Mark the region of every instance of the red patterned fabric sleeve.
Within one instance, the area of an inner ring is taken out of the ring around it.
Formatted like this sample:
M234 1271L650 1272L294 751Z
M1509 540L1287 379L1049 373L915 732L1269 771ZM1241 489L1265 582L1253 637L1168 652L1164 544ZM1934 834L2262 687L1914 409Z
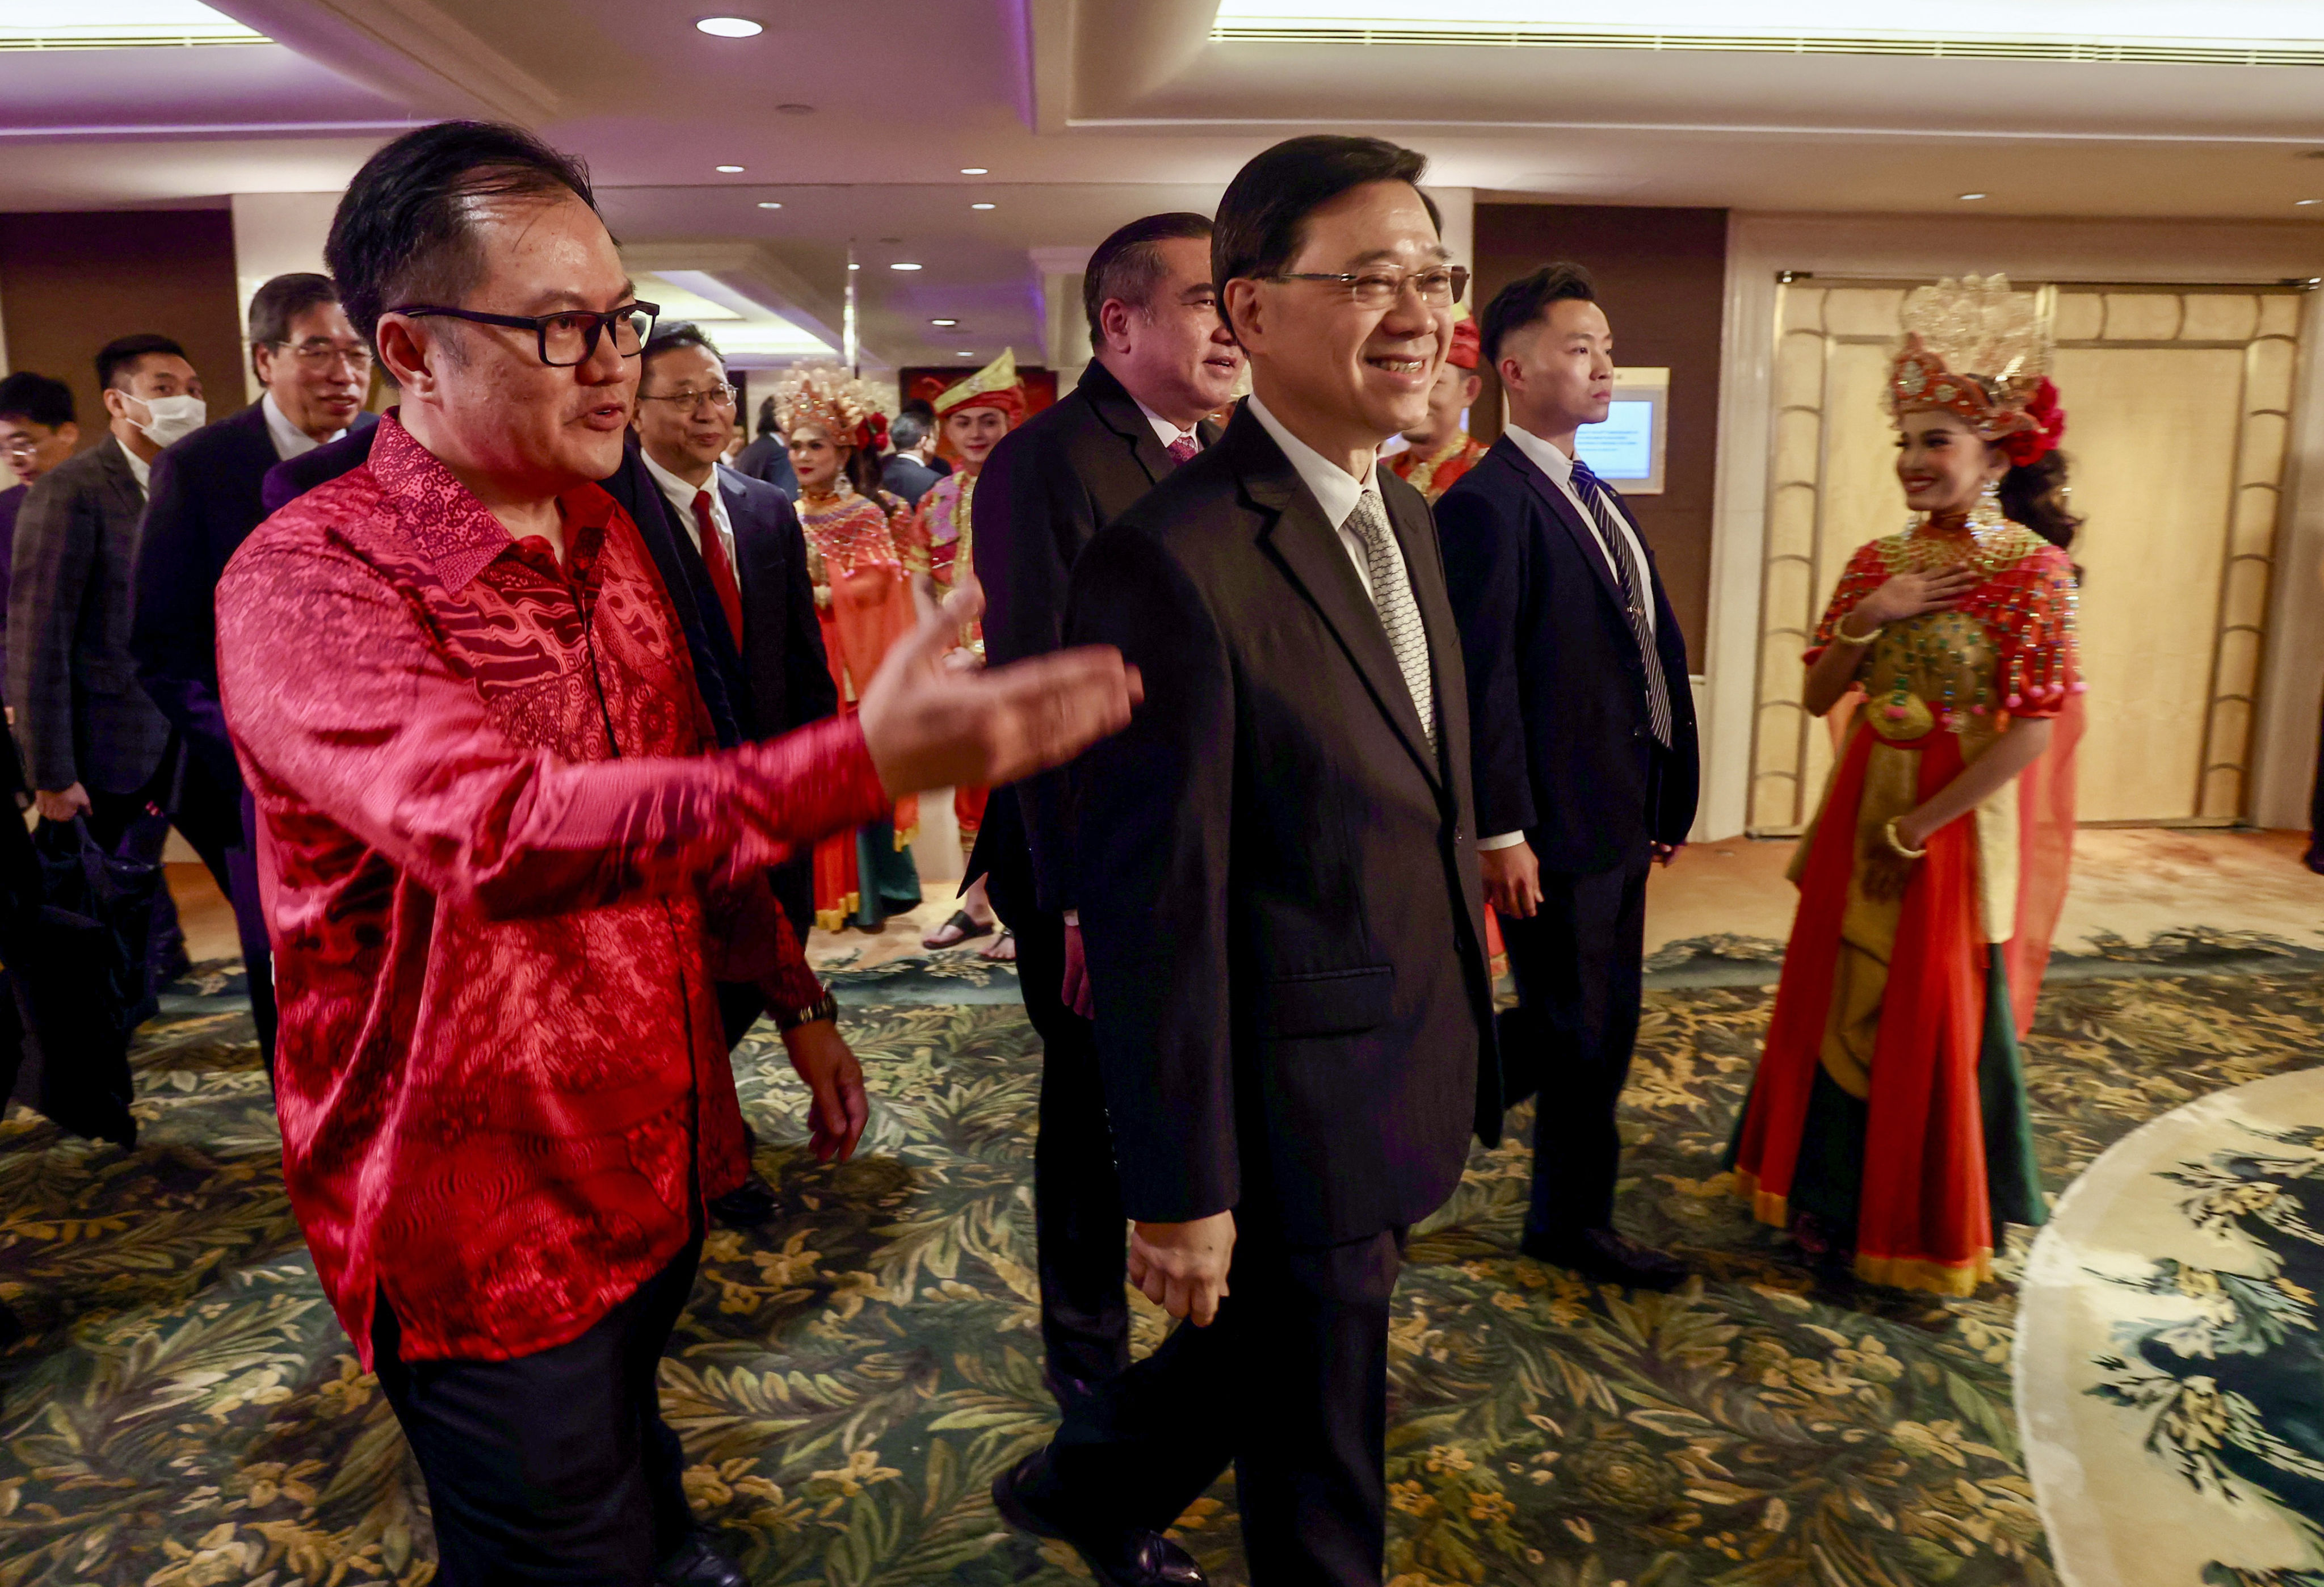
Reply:
M1874 540L1858 547L1848 563L1815 632L1813 644L1802 657L1805 665L1813 666L1834 639L1839 623L1890 576L1879 551L1879 541Z
M854 718L835 718L776 740L709 756L575 762L512 743L492 722L474 683L449 661L401 595L356 555L334 545L253 549L230 565L217 593L222 699L237 751L255 790L290 792L449 900L502 918L560 912L645 893L669 893L772 864L823 835L875 818L888 804Z
M1997 644L1997 693L2010 715L2033 718L2060 715L2070 697L2087 689L2080 673L2077 631L2078 591L2069 554L2056 547L2044 544L1987 582L1965 605L1991 629Z

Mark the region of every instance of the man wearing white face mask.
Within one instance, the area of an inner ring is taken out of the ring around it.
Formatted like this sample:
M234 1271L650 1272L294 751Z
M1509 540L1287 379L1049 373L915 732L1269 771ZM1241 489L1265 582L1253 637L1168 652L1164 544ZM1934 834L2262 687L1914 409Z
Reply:
M138 683L128 643L132 617L131 573L152 464L166 446L201 427L207 417L200 380L179 344L157 334L119 337L99 352L96 363L110 431L104 440L43 475L26 496L19 512L9 598L7 697L41 817L57 823L85 816L97 841L111 849L137 814L167 796L171 727Z

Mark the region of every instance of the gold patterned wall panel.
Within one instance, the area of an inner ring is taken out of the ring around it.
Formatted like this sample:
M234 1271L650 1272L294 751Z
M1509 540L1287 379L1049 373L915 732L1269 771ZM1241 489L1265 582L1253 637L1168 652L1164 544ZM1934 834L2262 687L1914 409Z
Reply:
M2073 551L2087 572L2081 613L2090 728L2082 751L2081 817L2093 822L2230 822L2241 815L2295 368L2299 298L2286 289L2061 285L2052 312L2077 509L2089 521ZM1755 832L1796 832L1810 816L1832 758L1829 732L1801 707L1802 652L1847 557L1866 540L1895 531L1904 521L1881 387L1906 282L1792 279L1778 291L1770 489L1750 816Z
M2090 723L2080 752L2078 811L2084 820L2184 820L2196 817L2224 568L2244 356L2232 349L2099 346L2061 349L2054 374L2069 415L2075 510L2087 521L2073 550L2084 569L2080 632Z

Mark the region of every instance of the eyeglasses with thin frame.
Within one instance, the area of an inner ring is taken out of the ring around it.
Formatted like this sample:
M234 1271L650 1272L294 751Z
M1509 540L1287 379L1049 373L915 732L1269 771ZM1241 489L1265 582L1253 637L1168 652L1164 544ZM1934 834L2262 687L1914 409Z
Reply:
M1268 279L1285 281L1301 281L1335 283L1346 288L1352 301L1368 309L1386 309L1400 300L1407 287L1416 291L1424 303L1433 307L1449 306L1465 296L1471 272L1465 266L1434 265L1406 272L1377 270L1351 272L1280 272Z
M343 360L357 376L367 374L374 360L370 348L360 344L344 345L318 337L293 345L285 341L277 341L266 345L288 351L306 367L319 372Z
M410 304L388 310L411 318L445 317L475 323L534 331L540 360L550 367L574 367L586 362L595 352L601 337L611 328L614 349L623 359L638 357L650 337L660 310L659 304L635 300L608 311L567 310L537 317L521 317L473 311L446 306Z
M693 414L706 401L715 408L733 410L739 394L737 387L721 383L701 391L685 390L669 393L640 393L641 401L669 401L683 414Z

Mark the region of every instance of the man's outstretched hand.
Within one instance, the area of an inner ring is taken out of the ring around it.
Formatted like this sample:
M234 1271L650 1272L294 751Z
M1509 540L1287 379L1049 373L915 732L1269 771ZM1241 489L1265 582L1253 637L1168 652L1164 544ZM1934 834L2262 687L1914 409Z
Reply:
M1142 692L1138 675L1111 647L1079 647L983 671L960 665L955 651L961 632L982 612L982 589L965 574L941 606L924 602L918 629L893 646L860 698L860 719L867 746L885 789L893 798L945 786L1000 786L1070 760L1088 745L1125 727Z

